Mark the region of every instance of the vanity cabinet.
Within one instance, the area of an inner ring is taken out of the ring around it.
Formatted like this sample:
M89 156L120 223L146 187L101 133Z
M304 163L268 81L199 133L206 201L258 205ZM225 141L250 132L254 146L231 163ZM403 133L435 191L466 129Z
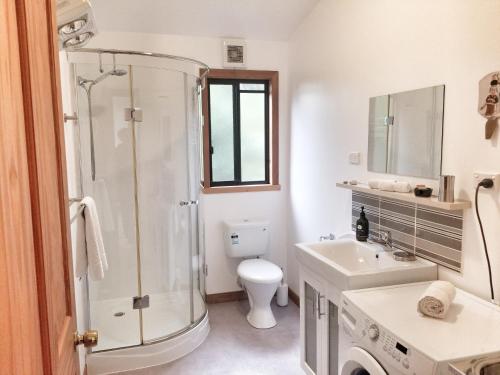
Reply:
M301 366L305 373L311 375L338 375L338 347L339 341L338 308L340 293L334 289L331 285L308 269L301 267L300 274L300 330L301 352Z
M351 233L337 240L312 243L296 244L296 254L300 267L300 305L301 365L306 374L327 375L338 375L340 364L344 363L347 350L351 344L348 339L339 341L339 334L338 319L341 296L341 291L432 280L437 279L437 266L432 262L419 258L413 262L397 262L388 252L381 253L378 245L357 242Z

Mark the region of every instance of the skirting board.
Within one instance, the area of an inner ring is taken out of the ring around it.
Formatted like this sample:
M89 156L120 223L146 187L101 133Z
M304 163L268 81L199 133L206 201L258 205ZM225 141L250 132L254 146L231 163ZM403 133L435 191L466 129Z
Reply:
M232 291L234 292L229 292L213 294L206 294L206 304L212 304L230 302L238 301L247 299L247 294L243 291ZM300 305L300 301L299 297L295 292L288 288L288 293L289 299L293 302L298 306Z
M298 306L300 306L300 299L298 295L292 290L289 287L288 291L288 295L290 300L296 304Z
M213 294L207 294L206 297L206 303L208 304L212 304L230 302L236 301L243 300L247 299L246 293L243 291L234 291L230 292L221 293Z

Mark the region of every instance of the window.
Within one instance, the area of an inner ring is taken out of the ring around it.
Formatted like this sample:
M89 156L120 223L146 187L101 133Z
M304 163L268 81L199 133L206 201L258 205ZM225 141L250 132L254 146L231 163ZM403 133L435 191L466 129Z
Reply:
M278 174L278 73L263 71L210 70L203 94L204 140L203 186L206 193L240 191L279 190Z
M210 135L211 177L210 186L225 186L269 184L269 86L267 81L230 80L222 79L208 79L208 83Z

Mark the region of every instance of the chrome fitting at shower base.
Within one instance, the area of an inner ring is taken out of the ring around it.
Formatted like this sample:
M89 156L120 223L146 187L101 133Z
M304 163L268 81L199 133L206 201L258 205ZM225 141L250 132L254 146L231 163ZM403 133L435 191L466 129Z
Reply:
M141 297L138 296L134 297L133 298L133 309L140 309L149 308L150 303L149 296L150 295L145 295Z

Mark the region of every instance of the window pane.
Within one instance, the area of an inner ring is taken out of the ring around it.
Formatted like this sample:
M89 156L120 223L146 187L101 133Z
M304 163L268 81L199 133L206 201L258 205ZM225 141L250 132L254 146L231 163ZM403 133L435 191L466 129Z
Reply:
M241 151L241 177L243 182L254 181L265 181L265 173L265 93L243 93L240 95Z
M265 90L265 86L264 84L256 83L240 83L240 90L263 91Z
M232 181L235 179L234 172L234 155L233 132L233 97L231 85L226 85L210 84L210 110L211 140L213 149L212 162L212 178L214 182L221 181Z

